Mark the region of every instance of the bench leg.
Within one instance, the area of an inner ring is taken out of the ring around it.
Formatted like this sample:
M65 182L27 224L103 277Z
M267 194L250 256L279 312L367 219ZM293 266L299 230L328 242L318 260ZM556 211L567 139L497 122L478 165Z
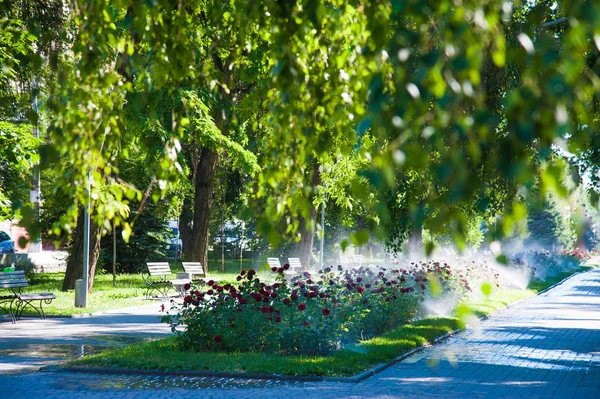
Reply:
M15 316L14 315L12 311L12 301L13 303L12 299L9 303L9 301L2 302L6 304L2 306L0 306L0 309L6 313L10 318L12 324L15 324L16 322ZM8 308L7 306L8 304Z
M43 308L43 303L50 304L53 299L43 299L39 300L39 306L40 307L36 307L33 302L38 300L24 301L17 298L16 301L16 311L14 315L15 321L20 320L23 312L26 307L29 306L37 312L41 319L46 319L45 312Z

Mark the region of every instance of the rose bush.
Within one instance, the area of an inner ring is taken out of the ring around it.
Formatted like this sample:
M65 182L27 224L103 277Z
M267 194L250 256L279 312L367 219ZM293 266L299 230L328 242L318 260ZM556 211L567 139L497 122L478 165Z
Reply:
M427 261L407 264L400 268L364 267L347 271L341 267L324 269L314 276L306 272L287 280L285 275L288 265L271 271L276 275L275 282L267 283L260 280L254 270L240 272L236 284L222 284L209 280L201 287L191 287L182 304L175 306L176 314L167 317L178 337L178 342L187 350L258 351L278 353L322 354L376 335L410 321L415 317L420 303L434 289L443 292L453 292L462 297L472 290L470 284L475 274L484 272L486 278L498 280L492 269L473 262L456 263L451 267L448 262Z
M524 251L513 254L510 259L511 263L517 268L525 272L534 280L543 280L550 276L558 275L560 272L573 270L578 267L581 263L589 258L589 254L581 250L577 250L556 252L544 250L546 251Z

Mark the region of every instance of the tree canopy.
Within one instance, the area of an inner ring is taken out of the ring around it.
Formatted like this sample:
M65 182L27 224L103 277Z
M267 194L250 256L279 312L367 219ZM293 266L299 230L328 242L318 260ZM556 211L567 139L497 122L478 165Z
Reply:
M301 240L316 230L316 206L328 198L349 210L358 205L366 219L352 241L361 245L371 232L394 247L413 231L425 227L433 233L453 232L460 247L474 221L501 215L501 233L510 236L513 224L526 215L526 197L552 191L564 196L570 189L561 182L565 170L571 168L573 175L587 174L591 189L596 189L598 161L598 111L600 27L600 5L585 0L535 2L420 0L389 1L373 0L220 1L200 0L138 2L129 0L74 0L68 4L67 23L52 28L67 50L52 64L52 84L47 85L48 137L42 151L43 158L56 162L55 188L72 199L72 205L54 227L57 232L73 229L80 205L90 202L86 192L89 171L93 204L98 224L112 218L127 239L133 220L126 205L162 197L184 180L193 185L193 195L188 191L189 229L197 231L189 243L206 249L215 170L221 159L247 177L249 209L256 209L258 231L275 242L284 237ZM19 54L30 52L50 58L37 49L44 32L24 29L27 24L15 17L3 20L7 28L0 38L0 61L7 72L0 81L3 96L15 78ZM146 187L124 179L118 162L134 150L153 154L148 159ZM204 249L193 256L206 257Z

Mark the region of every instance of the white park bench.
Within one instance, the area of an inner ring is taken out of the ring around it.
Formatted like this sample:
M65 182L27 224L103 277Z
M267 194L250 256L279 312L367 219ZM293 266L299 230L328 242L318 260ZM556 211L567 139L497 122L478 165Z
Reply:
M191 279L187 278L182 278L170 279L173 273L171 271L168 262L147 262L147 273L142 274L142 276L147 285L146 296L147 300L151 298L151 294L155 291L162 295L163 297L167 298L169 289L175 289L181 297L184 293L183 286L186 284L191 284Z

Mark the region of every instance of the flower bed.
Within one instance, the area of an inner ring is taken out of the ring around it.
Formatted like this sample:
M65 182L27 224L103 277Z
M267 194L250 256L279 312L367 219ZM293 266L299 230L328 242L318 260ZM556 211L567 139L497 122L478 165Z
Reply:
M326 355L340 348L352 346L363 340L370 339L392 329L426 315L433 308L430 299L424 306L420 306L424 299L433 297L438 302L456 303L474 293L489 293L495 288L515 286L509 277L511 272L483 258L475 259L458 258L450 262L428 261L410 263L401 268L367 267L346 271L341 268L326 268L314 276L307 272L288 280L285 274L289 266L274 268L275 282L267 284L259 278L254 270L242 271L236 278L237 284L220 284L209 280L204 287L185 287L190 290L182 305L174 305L175 312L165 318L177 335L177 342L181 349L194 351L255 352L286 354ZM544 278L578 265L580 260L572 254L564 254L531 252L514 257L516 268L537 278Z
M276 275L276 282L268 284L261 281L254 270L244 271L237 277L237 284L220 284L208 280L206 288L191 287L182 305L175 307L176 315L166 317L178 335L178 342L185 350L251 351L291 354L325 354L358 341L371 338L414 319L420 303L428 293L452 292L461 297L472 290L473 274L485 272L487 280L498 279L486 264L464 263L454 271L448 263L430 261L412 263L401 269L374 267L344 271L341 267L322 270L314 277L306 272L288 281L284 276L288 266L272 270Z
M511 258L511 262L518 269L522 271L535 281L542 281L550 277L557 275L562 272L575 270L582 263L589 258L589 254L581 250L574 250L570 251L564 250L559 252L547 251L525 251L514 254Z

